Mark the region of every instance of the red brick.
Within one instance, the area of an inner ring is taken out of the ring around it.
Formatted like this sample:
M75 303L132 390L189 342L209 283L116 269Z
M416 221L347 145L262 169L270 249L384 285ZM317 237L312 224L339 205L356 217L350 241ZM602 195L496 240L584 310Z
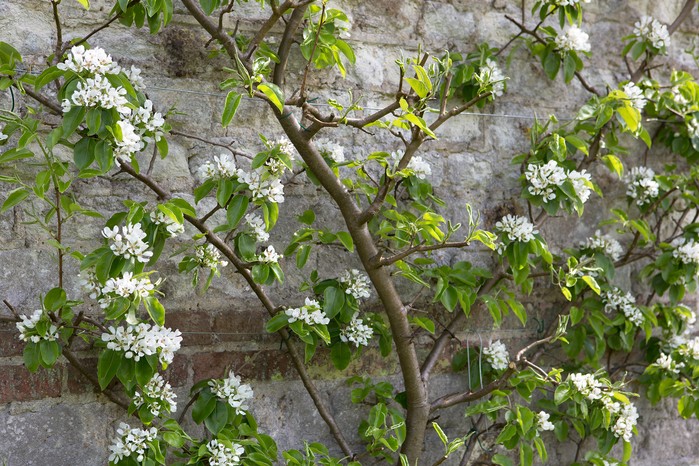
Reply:
M185 387L189 388L190 385L189 380L189 373L190 361L189 356L176 353L173 362L168 366L167 370L163 373L163 377L174 387Z
M98 391L94 385L77 369L72 364L66 363L67 385L69 392L78 394L82 394L96 392ZM79 360L80 364L88 371L96 376L97 372L97 358L85 358Z
M295 376L295 370L287 352L272 350L262 350L261 351L227 352L198 353L192 357L193 374L194 374L193 382L208 378L221 378L226 376L228 370L232 370L246 380L268 380L275 376L291 377Z
M0 357L4 357L17 356L22 354L24 349L25 343L18 338L19 333L17 330L15 322L4 322L0 321Z
M0 366L0 404L16 401L27 401L45 398L59 397L61 393L61 382L63 369L60 365L48 370L41 368L36 372L32 373L27 370L25 366Z
M269 317L267 312L260 309L250 310L221 311L214 316L214 329L219 341L259 341L268 338L279 338L266 332L265 327L266 322Z
M182 311L180 312L168 312L166 315L166 326L171 328L180 330L183 334L183 339L182 346L200 346L211 345L215 342L215 338L212 333L211 317L209 313L201 311Z

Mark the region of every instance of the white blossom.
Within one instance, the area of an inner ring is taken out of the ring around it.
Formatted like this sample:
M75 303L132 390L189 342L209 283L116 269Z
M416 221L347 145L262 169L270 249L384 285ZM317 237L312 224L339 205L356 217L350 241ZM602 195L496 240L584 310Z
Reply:
M97 75L102 75L107 73L116 74L120 72L120 68L102 48L95 48L86 50L84 46L80 45L72 47L66 59L62 62L57 64L57 68L65 71L70 70L78 73L86 72Z
M148 277L134 278L132 272L124 272L121 277L113 278L108 279L104 286L100 291L102 297L99 301L101 307L104 308L108 307L111 301L118 297L129 298L127 299L145 298L153 294L154 286Z
M175 237L179 234L184 233L184 225L179 223L161 211L157 209L150 213L150 217L151 221L157 225L163 225L171 237Z
M624 294L620 289L616 288L614 290L608 291L604 291L602 294L602 301L605 305L604 309L607 314L614 311L621 312L625 315L625 317L635 325L639 327L643 326L645 320L642 311L635 305L635 298L629 293Z
M117 430L117 437L109 448L110 452L109 461L114 463L118 463L124 459L130 457L135 454L133 458L139 463L144 462L146 451L148 447L147 443L153 441L157 436L157 429L153 427L147 430L131 427L127 424L122 422Z
M199 262L200 266L208 268L212 270L217 271L219 267L224 267L228 265L227 261L221 259L221 254L212 244L208 243L207 244L196 246L195 251L195 256Z
M373 335L373 328L363 323L363 319L358 318L358 314L355 314L349 324L340 331L340 341L353 343L356 347L363 346L367 346L369 341Z
M8 136L1 131L3 130L0 130L0 142L1 142L8 139Z
M690 327L696 322L696 313L687 306L682 304L678 304L674 309L675 314Z
M165 121L161 113L153 111L153 104L151 100L146 100L143 105L134 110L129 116L129 120L141 135L148 133L152 134L155 141L159 141L165 132L161 131Z
M101 293L101 284L98 280L94 272L86 271L78 275L79 285L84 293L88 295L92 299L96 299Z
M678 374L685 365L683 362L677 362L669 355L661 353L659 358L653 363L659 367L659 368L671 373Z
M116 140L115 142L116 146L114 150L114 155L117 159L121 158L125 159L129 158L134 154L141 151L144 146L141 136L137 133L136 128L129 121L119 120L117 123L121 131L121 140Z
M232 157L228 154L221 154L218 156L214 156L214 162L206 161L203 165L199 167L198 174L201 180L205 180L212 179L217 180L231 178L239 175Z
M560 6L572 6L581 3L581 0L549 0L549 4ZM590 0L582 0L582 3L589 3L592 1Z
M241 463L241 457L244 453L244 448L240 445L236 443L232 443L230 448L215 438L208 443L206 447L210 455L208 459L208 464L211 466L235 466Z
M412 171L417 178L421 179L425 179L430 176L432 172L429 163L425 161L422 157L418 156L413 156L409 162L407 168Z
M506 77L502 72L495 60L488 58L484 64L481 67L475 78L480 83L481 89L491 85L491 92L493 96L499 97L503 95L504 91Z
M537 415L537 425L539 430L546 431L551 431L555 429L554 424L549 421L549 417L550 417L549 413L544 411L540 411Z
M528 242L534 239L534 235L538 233L538 231L534 229L534 225L529 222L526 218L518 216L507 215L495 224L496 229L505 234L506 234L510 241Z
M635 22L633 33L640 40L648 42L654 48L663 51L670 43L670 36L666 26L655 19L649 16L644 15L639 22Z
M265 170L259 169L258 170L247 172L243 170L238 170L237 174L239 181L248 185L254 200L264 200L276 203L283 203L285 199L284 196L284 186L279 178L273 176Z
M226 379L214 379L209 381L208 384L211 388L212 393L219 399L228 403L235 410L237 414L244 414L249 408L247 404L248 400L253 399L253 391L249 384L241 384L241 378L235 375L231 369Z
M499 340L497 340L489 345L489 346L482 349L483 354L488 362L494 370L499 371L505 370L508 366L509 362L509 355L506 346Z
M680 346L679 351L680 355L696 360L699 360L699 337L696 337L692 339L686 339L684 343Z
M339 279L340 283L346 286L345 293L351 295L357 299L369 298L371 294L370 281L368 276L355 269L345 271L343 275Z
M587 238L585 242L581 243L581 247L590 250L603 253L612 259L612 261L618 261L623 253L623 249L620 243L609 235L602 235L598 229L592 237Z
M107 343L107 349L124 352L127 359L138 361L143 357L157 354L162 365L166 366L172 362L175 352L179 350L182 339L180 331L144 323L133 326L123 327L109 327L108 332L102 334L101 339Z
M634 167L629 174L625 176L624 181L627 185L626 195L636 201L637 206L642 206L649 203L658 196L659 184L654 178L655 174L651 168L645 167Z
M630 442L632 434L638 418L637 410L633 404L629 403L624 405L618 419L612 429L613 432L616 437L621 438L626 442Z
M273 142L273 145L279 147L279 151L285 154L293 160L295 156L295 147L287 137L283 136Z
M129 114L131 110L128 106L128 101L125 96L128 92L121 86L115 88L105 76L97 75L93 78L88 78L83 81L78 82L76 89L70 97L62 102L63 110L65 113L74 105L86 107L94 107L106 109L110 109L114 108L122 115Z
M122 70L126 76L129 80L136 91L144 91L146 87L145 83L141 75L142 70L136 67L137 66L132 65L129 70L125 69Z
M689 137L692 138L699 138L699 121L693 114L692 116L687 122L687 132ZM0 134L0 141L2 137Z
M266 242L269 238L269 234L266 230L264 222L262 218L258 215L252 213L245 216L245 221L252 231L252 233L255 238L257 242Z
M603 394L601 390L602 386L601 382L598 381L593 374L574 373L569 375L568 379L576 389L579 392L589 400L593 401L601 399Z
M141 223L129 224L121 228L121 234L117 225L112 228L105 227L101 234L111 242L110 248L115 255L122 256L126 259L133 258L138 261L144 263L148 262L153 255L153 251L148 251L149 245L143 241L147 234L142 229Z
M564 169L558 165L554 159L543 165L529 164L528 165L524 175L529 184L528 190L531 195L542 196L543 201L546 203L551 200L555 199L556 195L553 187L562 185L566 179L566 174Z
M589 35L581 30L576 25L572 25L566 27L561 34L560 34L554 39L557 49L563 52L590 52L591 48L589 41Z
M344 151L344 147L327 139L323 138L316 141L316 145L321 153L326 156L333 160L337 164L343 163L345 160Z
M699 243L697 243L692 239L688 240L685 238L678 238L670 244L675 248L672 255L683 264L688 265L699 265Z
M259 262L270 264L278 263L279 260L283 258L283 255L278 254L275 250L274 246L270 245L260 254L256 257Z
M43 310L40 309L33 312L31 316L21 315L19 316L21 320L15 324L20 333L18 338L25 342L32 342L37 343L43 340L48 341L55 341L58 337L58 330L57 326L51 323L41 332L37 329L37 325L42 319L50 322L48 316L45 316Z
M288 322L292 323L297 321L301 321L309 325L327 325L330 321L330 320L321 308L317 300L309 298L305 298L305 305L299 308L292 308L285 310L285 313L288 317Z
M640 112L642 112L648 100L644 96L643 92L634 82L629 82L623 86L622 90L626 94L628 99L632 106Z
M175 400L176 396L170 384L164 380L160 374L156 373L146 385L143 389L143 393L137 391L134 396L133 401L136 408L138 408L145 404L153 416L157 417L162 414L173 413L177 410L177 404Z
M591 181L591 176L584 169L580 172L574 170L570 171L567 175L573 186L575 192L578 197L583 204L589 199L591 193L591 189L587 183Z

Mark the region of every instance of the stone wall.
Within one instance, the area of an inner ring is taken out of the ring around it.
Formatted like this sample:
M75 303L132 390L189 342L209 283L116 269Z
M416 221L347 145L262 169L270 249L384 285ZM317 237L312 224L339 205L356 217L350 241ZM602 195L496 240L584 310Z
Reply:
M182 330L185 344L166 374L185 405L188 387L201 378L220 377L231 367L252 384L256 394L253 408L264 429L276 438L281 448L298 447L303 439L332 443L326 427L317 415L277 337L264 333L266 314L239 276L228 268L205 295L195 294L187 277L177 275L177 261L166 252L160 264L168 326ZM534 115L545 117L552 111L562 118L572 115L588 94L576 83L549 82L521 49L511 56L507 94L482 110L489 115L466 114L453 119L440 130L439 139L425 145L424 157L431 163L436 192L450 202L445 216L463 222L465 201L481 212L486 227L516 207L518 173L509 163L511 157L527 148L527 130ZM418 45L437 54L446 49L465 51L484 41L501 47L515 31L504 15L520 16L519 0L438 0L372 1L336 1L352 18L351 42L357 53L357 64L343 81L334 71L312 72L309 87L312 97L346 99L348 88L370 109L391 100L400 77L393 60L416 51ZM121 412L100 395L64 360L52 371L27 372L22 365L22 346L11 323L0 323L0 463L8 466L102 464ZM210 59L204 46L208 39L178 4L172 24L159 35L115 25L94 36L90 44L105 48L121 64L141 67L151 98L159 109L176 108L171 121L176 130L235 145L253 153L261 148L258 131L273 139L281 135L271 112L259 102L244 102L233 125L224 130L219 125L224 96L218 89L226 62L221 58ZM27 211L15 209L0 216L0 297L27 314L38 306L40 294L56 285L56 262L44 233L30 223ZM585 76L601 89L625 79L620 42L635 20L648 13L669 24L684 1L612 0L587 4L585 20L594 48ZM671 403L644 408L635 447L638 455L635 465L687 465L699 463L699 445L694 441L697 422L678 420ZM41 71L55 39L50 4L45 0L0 0L0 40L13 44L24 56L27 69ZM171 137L169 158L156 162L155 177L174 192L191 192L197 167L218 152L208 145L185 137ZM279 227L273 232L272 244L282 249L299 213L312 206L322 224L338 226L338 213L312 184L297 179L287 186ZM155 200L123 173L76 182L84 206L108 215L123 208L120 199ZM320 354L310 368L341 424L350 426L364 413L349 402L343 375L328 369L327 355ZM59 7L64 21L63 38L80 37L105 20L112 2L96 0L88 12L72 0L63 0ZM500 338L513 345L538 333L534 320L525 328L509 320L494 334L487 318L476 318L473 327L462 339L470 342ZM342 131L328 136L345 142L348 157L399 148L399 142L384 135ZM555 245L555 238L585 237L603 215L602 211L589 206L583 222L553 219L543 233ZM64 234L72 247L87 250L97 244L102 219L67 224ZM699 29L697 12L672 40L672 66L697 71L692 58L682 52ZM398 380L397 364L370 351L366 357L351 367L351 372ZM267 17L254 2L241 6L226 24L231 30L239 17L242 32L251 31ZM269 289L278 304L299 298L293 291L304 279L290 263L285 266L289 284ZM311 266L330 276L337 262L349 260L338 249L312 255ZM530 316L547 320L546 300L556 289L538 289L528 305ZM449 374L446 367L433 384L436 394L452 391L464 384L463 377ZM469 425L458 409L438 422L449 432L466 432ZM602 186L622 194L624 188L603 170L594 174ZM79 297L76 263L68 263L69 290ZM301 59L294 54L289 84L300 79ZM549 464L570 460L572 453L560 448ZM93 353L86 347L77 354L88 364L95 364ZM489 259L472 252L458 255L483 264ZM0 103L7 109L13 97L0 91ZM29 101L15 94L16 103L24 110ZM0 184L0 200L11 188ZM441 256L446 263L458 256Z

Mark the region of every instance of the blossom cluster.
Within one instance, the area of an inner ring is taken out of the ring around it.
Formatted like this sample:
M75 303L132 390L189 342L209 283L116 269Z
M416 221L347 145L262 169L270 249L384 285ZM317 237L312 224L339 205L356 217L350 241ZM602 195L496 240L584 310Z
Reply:
M699 265L699 243L697 243L692 239L687 240L686 238L678 238L670 244L675 248L673 252L673 257L679 260L680 263L687 265Z
M355 269L344 271L342 276L337 280L346 287L345 293L351 295L357 300L370 297L371 293L370 282L368 276Z
M262 263L271 264L275 264L279 262L279 260L283 258L283 255L277 253L273 245L269 245L262 253L257 256L256 260Z
M182 339L181 331L145 323L141 323L135 326L121 327L109 327L108 332L102 334L101 339L107 343L107 349L123 352L126 358L138 361L143 357L157 354L162 365L166 366L172 362L175 352L179 350Z
M640 309L636 306L634 297L629 293L624 294L620 289L616 288L610 291L604 291L602 294L602 300L605 306L604 308L605 312L609 313L615 311L622 312L626 318L636 326L641 327L644 322L644 316Z
M550 417L549 413L544 411L540 411L537 415L537 429L544 431L551 431L555 429L554 424L549 421L549 417Z
M242 455L244 454L244 448L240 445L236 443L232 443L230 448L223 443L216 439L213 439L208 443L206 447L209 454L208 463L211 466L234 466L240 464Z
M529 164L524 174L525 178L530 184L528 188L529 193L536 196L541 196L544 203L554 200L556 197L555 187L561 186L565 181L569 180L572 184L575 192L582 202L586 202L589 198L591 191L587 183L591 181L590 175L584 170L580 171L572 170L566 172L563 168L559 166L555 160L552 160L543 165Z
M696 337L692 339L685 339L685 340L678 350L679 354L685 357L687 357L695 360L699 360L699 337Z
M644 95L643 91L634 82L629 82L622 87L623 92L627 95L628 100L630 104L640 112L642 112L645 107L647 100Z
M212 244L209 243L196 246L195 251L195 257L199 262L200 266L209 268L213 271L218 271L218 267L224 267L228 265L227 261L221 259L221 254Z
M124 459L136 455L134 459L139 463L144 462L146 451L148 447L147 443L156 439L157 433L157 429L153 427L147 430L131 427L127 424L122 422L117 430L117 437L109 448L110 452L109 461L113 463L118 463Z
M646 42L659 51L663 51L670 43L670 36L666 25L662 24L656 19L644 15L641 20L635 23L633 33L638 39Z
M144 141L159 140L164 133L165 120L160 113L153 110L153 103L146 99L142 106L137 106L129 102L126 89L122 86L115 86L108 76L122 73L133 82L135 88L142 91L145 87L139 69L133 66L128 70L122 70L103 49L97 48L86 50L84 46L74 46L65 60L57 65L59 70L72 71L81 75L83 79L78 83L72 94L63 99L61 104L63 112L68 112L75 106L109 109L116 109L121 119L115 122L121 135L114 138L114 154L117 164L121 158L128 158L144 148Z
M171 237L175 237L179 234L184 233L184 226L173 219L159 210L155 210L150 213L150 218L153 223L164 226L166 230Z
M499 371L505 370L508 366L509 362L509 355L505 344L498 340L489 345L489 346L482 349L483 354L486 358L486 360L494 370Z
M589 35L575 25L571 25L566 27L561 34L557 35L554 41L557 48L561 53L574 52L590 52L591 48L589 41Z
M432 174L431 167L421 156L412 156L407 165L406 169L412 172L413 176L423 180ZM404 156L404 150L398 150L391 153L391 158L396 166Z
M228 377L224 379L213 379L208 382L209 387L214 395L221 400L226 402L235 410L237 414L244 414L249 408L247 404L248 400L252 399L253 395L253 391L250 385L242 384L240 377L235 375L233 371L230 371Z
M538 233L538 231L534 229L534 225L528 221L525 217L509 215L508 214L495 224L496 229L505 234L510 241L528 242L534 239L534 235Z
M318 139L315 143L322 155L329 157L333 161L338 164L345 162L344 148L341 145L324 138Z
M613 416L618 416L611 430L616 437L621 438L628 442L630 439L637 421L638 415L635 406L630 403L623 405L614 399L608 390L602 390L606 387L592 374L573 373L569 375L568 379L574 388L586 398L590 401L599 401L606 410Z
M153 251L148 251L149 245L144 240L146 234L142 229L141 223L135 224L128 224L122 228L120 233L119 227L115 226L113 228L105 227L101 234L111 242L110 248L116 255L121 256L128 260L133 257L136 260L143 263L147 263L153 255Z
M55 341L58 337L58 327L51 323L47 315L45 317L43 310L35 310L29 318L25 315L20 315L21 321L17 322L16 326L20 333L19 335L19 339L25 342L30 341L34 343L37 343L43 340L48 341ZM43 326L43 329L36 325L43 320L48 324Z
M217 180L234 178L242 183L247 184L252 196L253 200L263 200L276 203L284 203L284 186L279 177L283 173L283 169L279 169L272 166L264 166L250 172L237 168L234 161L230 155L226 154L222 154L218 156L214 156L214 161L207 161L199 167L198 171L199 177L203 180Z
M682 362L676 361L669 355L661 353L659 357L654 364L661 369L674 374L679 374L680 370L686 365Z
M352 342L356 347L363 346L368 346L369 341L373 335L373 328L363 323L363 319L358 318L358 314L355 314L350 322L340 333L340 339L344 342Z
M580 244L581 248L597 252L601 252L609 257L614 261L618 261L623 253L623 249L620 243L609 235L603 235L598 229L593 236L586 239L586 241Z
M301 321L309 325L326 325L331 321L329 319L316 300L309 298L305 298L305 305L298 308L292 308L285 310L285 314L288 316L288 322L292 323L297 321Z
M273 146L278 147L280 152L283 153L293 160L295 155L295 147L287 137L283 136L273 142Z
M134 405L138 408L145 404L153 416L157 417L164 413L174 413L177 409L177 404L175 400L176 396L170 384L164 380L160 374L156 373L147 384L143 388L143 393L137 391L133 399Z
M245 215L245 220L247 224L250 228L254 237L257 242L266 242L269 238L269 234L267 233L263 219L259 216L253 213Z
M592 1L590 0L550 0L549 3L553 5L562 6L573 6L580 3L581 1L584 3L589 3Z
M482 89L491 86L491 94L496 97L499 97L503 95L505 87L505 82L507 78L502 72L495 60L488 58L481 67L478 74L476 75L476 79L480 84Z
M642 206L648 204L658 196L659 184L654 178L655 174L651 168L645 167L633 167L630 173L624 179L627 186L626 195L635 201L638 206Z
M98 291L102 296L99 301L101 307L104 308L108 307L112 300L118 297L133 299L140 298L145 298L153 294L154 286L146 275L139 278L134 278L132 272L124 272L121 277L113 278L108 279L103 287Z

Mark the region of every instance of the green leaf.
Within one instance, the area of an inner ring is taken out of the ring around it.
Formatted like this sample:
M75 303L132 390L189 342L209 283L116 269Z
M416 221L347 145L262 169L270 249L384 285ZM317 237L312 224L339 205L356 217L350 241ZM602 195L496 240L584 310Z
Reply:
M208 387L207 387L200 391L195 402L192 407L192 419L198 424L200 423L210 415L216 407L217 399L212 393Z
M300 222L307 225L311 225L315 220L316 216L313 210L310 209L305 211L300 215L297 218Z
M218 182L218 187L216 196L218 203L221 207L225 207L229 199L233 192L233 184L232 180L228 179L223 179Z
M101 389L105 390L119 369L122 362L123 356L121 352L105 349L100 355L98 361L98 379Z
M288 318L287 314L283 312L280 312L275 315L267 322L266 327L266 331L270 333L274 333L286 326L288 322Z
M89 0L75 0L79 3L87 10L90 8L90 4Z
M25 148L13 148L6 151L0 155L0 164L22 159L34 157L34 153L29 150Z
M337 237L349 252L353 252L354 251L354 247L353 240L351 236L348 232L340 231L336 233Z
M598 295L600 295L601 291L599 286L595 278L591 276L585 274L582 278L585 283Z
M285 101L283 93L279 87L271 83L267 83L258 85L257 90L263 93L269 100L278 110L281 113L283 113L284 103Z
M623 176L624 168L622 163L620 159L616 156L612 154L607 154L601 158L609 170L616 174L621 179Z
M323 310L328 317L332 319L334 317L341 311L345 304L345 294L344 290L331 286L324 290Z
M204 422L206 427L212 434L217 435L226 425L228 421L228 414L229 412L227 403L222 401L218 401L215 406L215 408L210 415L206 418Z
M452 286L448 286L440 296L440 301L445 307L449 312L453 312L458 302L458 291Z
M74 106L67 112L63 116L63 134L65 138L69 137L77 128L81 124L86 112L84 107Z
M67 299L66 292L61 288L56 287L52 289L48 292L44 298L44 306L46 310L51 311L56 311L62 307L66 303Z
M410 316L409 318L410 322L424 329L433 335L435 331L435 325L433 321L427 317L419 316Z
M34 86L35 90L39 91L42 87L60 77L64 75L65 71L61 70L54 66L51 66L43 71L34 81Z
M41 359L45 367L51 367L56 361L61 353L61 348L57 341L51 341L43 340L39 343L39 347L41 355Z
M264 284L266 283L270 273L270 268L268 264L257 264L252 267L252 277L255 282L259 284Z
M74 162L77 168L81 170L88 167L94 160L94 140L88 137L84 137L74 145Z
M446 435L441 428L436 422L432 422L432 426L435 431L445 447L448 445L448 439Z
M165 317L165 310L163 306L157 298L151 296L144 299L144 304L149 315L154 322L162 327L164 325Z
M492 462L497 465L502 466L514 466L514 464L512 460L508 457L502 454L497 453L499 454L495 454L492 458Z
M154 374L155 370L149 362L147 357L142 357L137 361L135 363L135 376L136 380L140 386L145 386L150 381Z
M237 227L240 221L246 212L249 204L249 199L246 195L238 194L232 200L229 204L227 210L227 219L229 227L233 228Z
M23 353L23 357L24 363L27 368L30 372L35 372L38 368L40 364L41 360L39 345L38 343L28 342L25 347Z
M234 91L230 91L226 96L224 108L221 121L224 128L228 126L231 122L236 113L239 105L242 99L242 94L238 93Z
M331 359L335 367L339 370L344 370L348 366L351 359L351 350L348 344L344 342L340 341L335 344L331 347Z
M3 213L17 205L29 196L30 192L29 190L23 187L21 187L13 190L9 193L7 198L0 208L0 213Z

